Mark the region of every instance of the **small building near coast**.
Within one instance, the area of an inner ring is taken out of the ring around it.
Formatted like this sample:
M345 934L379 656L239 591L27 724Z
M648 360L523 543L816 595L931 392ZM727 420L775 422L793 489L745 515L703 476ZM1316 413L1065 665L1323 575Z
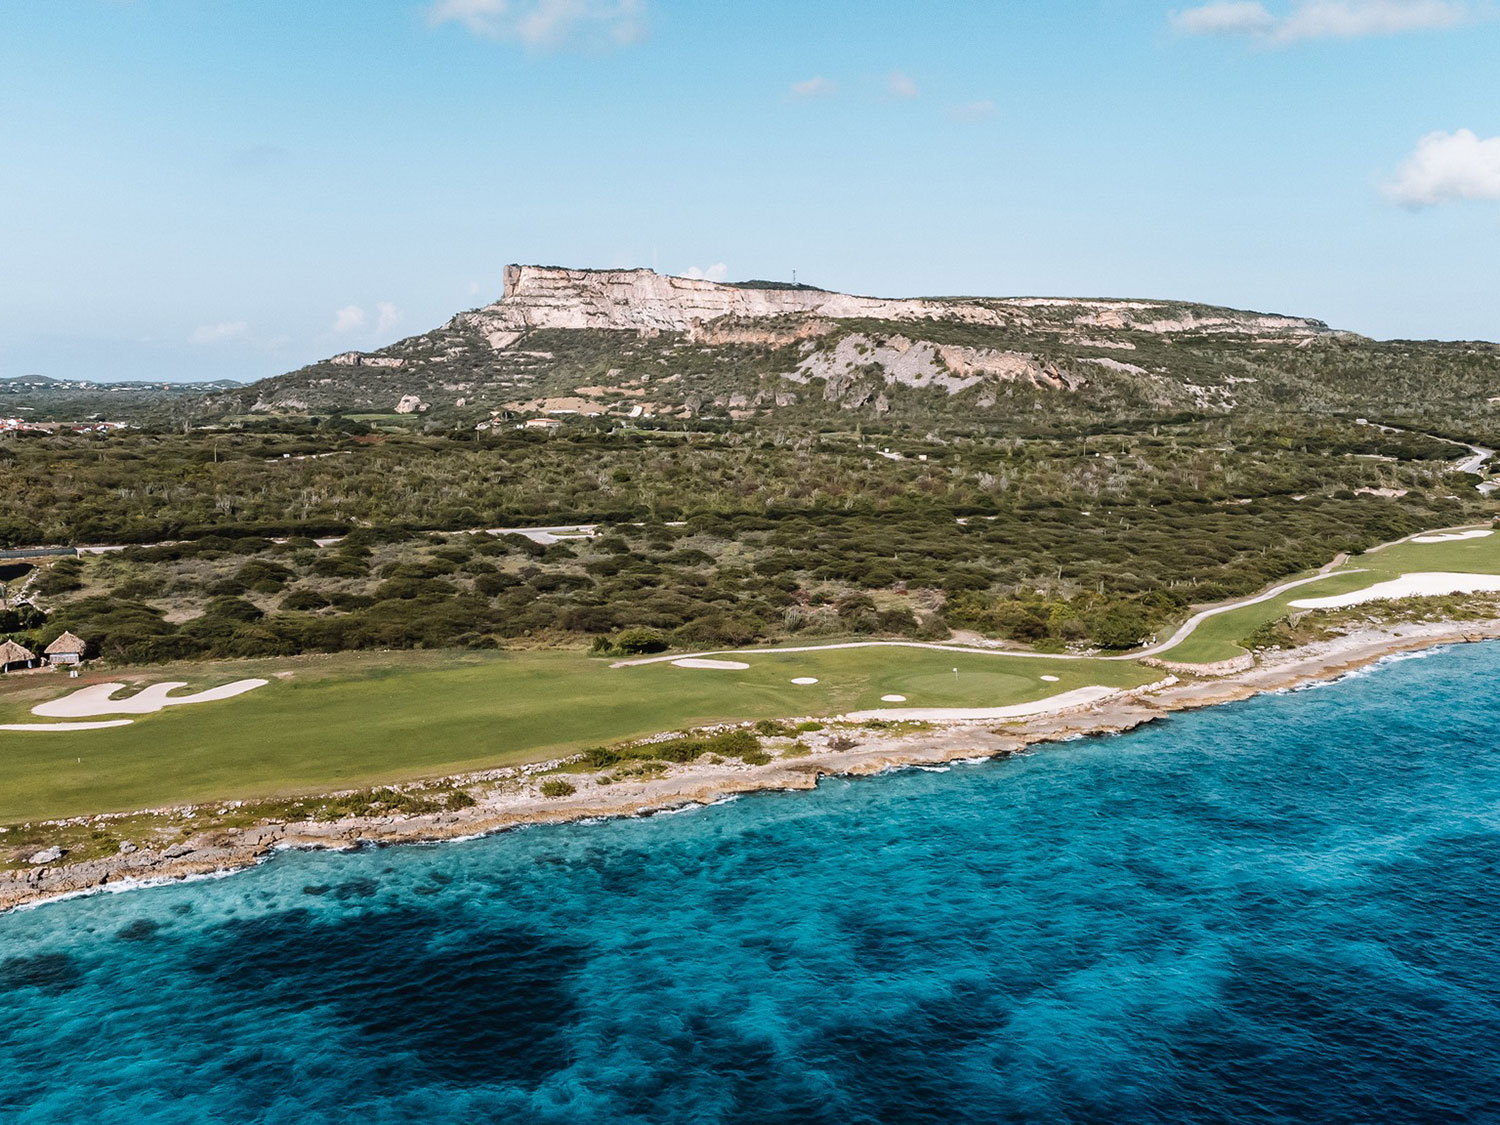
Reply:
M33 668L37 666L38 660L35 653L14 641L6 641L0 644L0 673Z
M83 640L70 632L66 631L45 648L44 656L48 665L76 665L82 662L88 646Z

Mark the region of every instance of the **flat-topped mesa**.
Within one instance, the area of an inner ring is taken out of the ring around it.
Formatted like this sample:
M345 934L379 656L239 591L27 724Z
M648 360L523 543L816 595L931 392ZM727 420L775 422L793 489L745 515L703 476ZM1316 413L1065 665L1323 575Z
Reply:
M523 331L529 328L616 329L690 333L703 323L726 318L755 319L807 315L835 318L911 319L921 317L964 318L966 312L992 324L1001 319L973 305L962 311L924 300L878 299L846 295L805 287L747 287L654 273L649 269L591 270L511 265L504 270L504 298L480 312L498 328Z
M516 334L532 329L607 329L694 334L705 323L723 319L752 320L793 316L827 319L942 320L973 324L1074 330L1116 329L1155 332L1205 332L1304 337L1327 334L1327 326L1314 320L1152 301L1045 298L877 298L849 295L806 287L730 284L658 274L649 269L595 270L509 264L504 271L504 296L494 304L456 318L455 323L477 327L499 347L508 346Z

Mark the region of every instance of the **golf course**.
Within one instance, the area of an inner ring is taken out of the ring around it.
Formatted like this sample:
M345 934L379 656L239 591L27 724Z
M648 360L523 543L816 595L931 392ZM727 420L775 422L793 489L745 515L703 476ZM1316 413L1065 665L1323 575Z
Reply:
M895 701L910 709L977 709L1024 704L1089 687L1127 689L1160 679L1163 673L1130 657L1043 656L912 645L876 644L855 646L746 650L706 667L678 667L675 656L625 663L577 652L448 650L342 654L87 671L77 680L54 674L16 675L0 680L0 725L43 728L64 711L58 702L73 693L120 682L120 698L173 680L173 698L209 691L206 702L164 707L98 730L30 729L0 732L5 784L0 787L0 824L198 802L298 795L546 760L588 747L708 723L877 711ZM1500 537L1437 535L1435 542L1406 541L1364 554L1324 576L1298 575L1271 599L1249 599L1200 620L1187 637L1159 654L1178 662L1214 662L1243 652L1236 642L1301 599L1341 594L1414 573L1500 574ZM265 681L231 699L215 696L250 680ZM110 713L106 704L87 713L118 723L124 707Z

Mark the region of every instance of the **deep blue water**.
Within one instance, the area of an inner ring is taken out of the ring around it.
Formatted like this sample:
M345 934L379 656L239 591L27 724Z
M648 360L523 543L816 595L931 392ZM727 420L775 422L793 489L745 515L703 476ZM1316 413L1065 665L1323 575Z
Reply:
M1016 759L823 784L815 794L764 795L672 816L524 830L484 840L337 855L293 854L232 878L64 902L0 918L0 1119L6 1122L865 1121L1500 1121L1500 646L1469 646L1384 666L1334 685L1173 718L1128 736L1077 741Z

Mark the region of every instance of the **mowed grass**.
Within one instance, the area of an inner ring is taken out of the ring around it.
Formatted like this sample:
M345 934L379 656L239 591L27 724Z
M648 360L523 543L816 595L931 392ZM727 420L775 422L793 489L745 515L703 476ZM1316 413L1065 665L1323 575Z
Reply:
M1346 566L1317 581L1298 587L1268 601L1219 614L1202 622L1194 633L1180 645L1160 655L1165 659L1193 663L1206 663L1234 657L1245 651L1237 643L1262 625L1293 612L1291 601L1348 593L1414 572L1500 573L1500 532L1489 537L1452 542L1423 544L1410 541L1351 558Z
M904 694L912 706L998 706L1029 701L1084 685L1137 686L1160 675L1132 662L1052 661L898 648L874 648L805 653L748 654L746 671L688 670L664 664L612 669L609 661L573 653L466 653L352 654L93 673L75 680L59 675L16 676L0 680L0 723L37 722L29 707L95 682L118 679L139 686L166 680L186 680L193 690L254 675L271 683L236 699L164 710L125 727L71 733L0 732L0 823L223 800L298 795L547 759L591 745L718 721L829 715L880 706L881 694ZM792 685L795 676L818 677L816 686Z

